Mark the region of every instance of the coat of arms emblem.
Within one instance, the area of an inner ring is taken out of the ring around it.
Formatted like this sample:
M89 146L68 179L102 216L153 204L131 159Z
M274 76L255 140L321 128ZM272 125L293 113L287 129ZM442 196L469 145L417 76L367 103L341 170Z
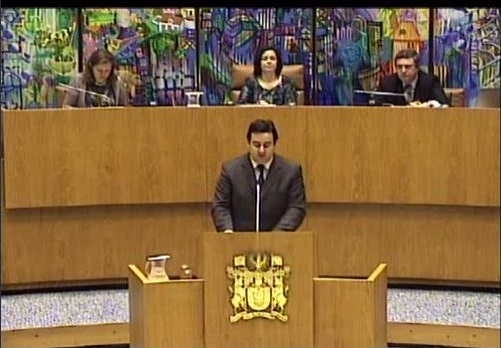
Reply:
M231 295L230 301L233 307L233 313L230 317L230 322L236 322L241 319L247 320L259 317L270 319L278 319L284 322L288 321L288 315L284 312L288 299L289 288L285 281L290 276L290 267L284 265L282 256L266 253L256 253L246 255L238 255L233 257L233 266L228 266L226 270L228 278L233 279L233 285L228 287Z

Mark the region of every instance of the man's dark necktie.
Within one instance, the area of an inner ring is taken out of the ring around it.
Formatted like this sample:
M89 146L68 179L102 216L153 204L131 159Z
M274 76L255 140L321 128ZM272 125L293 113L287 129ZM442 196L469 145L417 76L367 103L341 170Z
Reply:
M404 93L405 97L404 97L407 103L411 103L413 100L413 89L412 85L406 85L404 88Z
M259 164L257 167L259 171L258 184L262 187L264 183L264 170L265 168L263 164Z

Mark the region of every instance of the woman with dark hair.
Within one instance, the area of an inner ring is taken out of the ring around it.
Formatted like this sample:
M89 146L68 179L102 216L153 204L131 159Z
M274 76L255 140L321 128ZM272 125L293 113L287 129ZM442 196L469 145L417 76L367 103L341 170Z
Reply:
M117 74L116 69L116 60L112 53L104 49L99 49L91 54L84 67L83 73L77 75L75 79L67 87L63 87L66 93L63 103L63 107L91 107L114 106L125 106L129 104L128 90Z
M261 49L254 62L253 76L246 79L237 102L239 104L259 104L264 105L268 104L283 105L294 105L297 103L296 98L296 88L292 80L286 76L281 75L283 65L281 56L279 51L273 47L266 47Z

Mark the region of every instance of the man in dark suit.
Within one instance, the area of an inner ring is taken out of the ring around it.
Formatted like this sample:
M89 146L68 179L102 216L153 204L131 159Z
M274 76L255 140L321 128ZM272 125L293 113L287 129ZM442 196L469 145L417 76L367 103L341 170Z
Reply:
M398 52L394 58L394 62L397 72L393 74L386 76L380 81L378 88L378 92L388 92L404 94L406 96L375 96L375 101L377 105L387 104L398 105L404 105L424 103L434 100L443 105L445 104L450 105L450 100L446 95L440 83L439 79L435 76L424 72L419 69L419 55L414 49L403 49Z
M273 152L279 135L272 120L257 119L249 125L247 133L249 152L224 163L215 190L215 194L212 204L212 217L217 231L222 232L247 231L295 231L301 224L306 214L306 198L301 166ZM256 207L258 184L260 193L260 206ZM259 226L256 226L256 213L259 207Z

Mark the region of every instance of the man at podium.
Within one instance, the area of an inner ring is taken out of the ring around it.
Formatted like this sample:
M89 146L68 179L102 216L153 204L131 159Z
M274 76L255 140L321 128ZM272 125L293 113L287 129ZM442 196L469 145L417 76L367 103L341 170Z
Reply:
M211 213L217 232L252 231L295 231L301 224L306 214L306 198L301 165L274 153L278 137L278 132L272 120L258 119L250 124L246 135L249 152L223 163L220 175L216 186Z

